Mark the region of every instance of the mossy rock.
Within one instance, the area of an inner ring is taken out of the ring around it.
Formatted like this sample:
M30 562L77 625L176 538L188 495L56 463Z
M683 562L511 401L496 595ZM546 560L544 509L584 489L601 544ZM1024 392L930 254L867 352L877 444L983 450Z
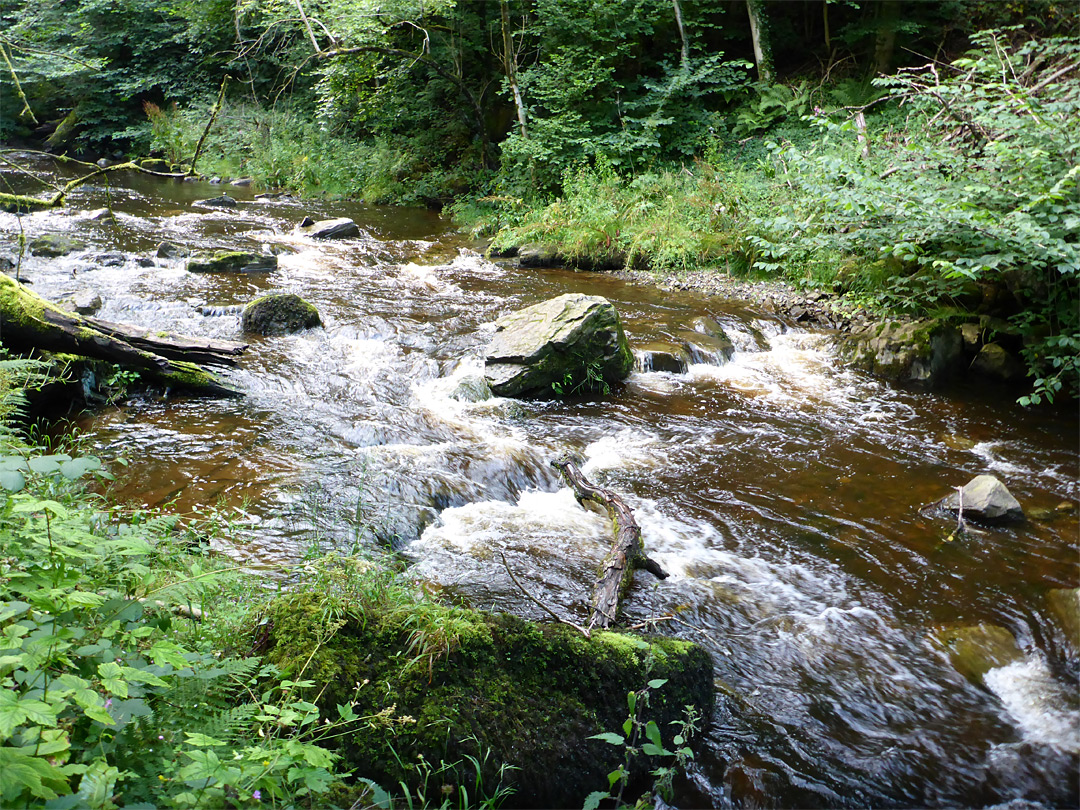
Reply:
M263 273L275 271L278 266L278 257L242 251L219 251L214 253L205 253L192 257L187 263L187 271L197 273Z
M894 382L915 382L930 386L941 384L963 369L963 339L958 329L944 320L926 320L913 322L882 322L847 337L838 345L838 352L842 360L856 367Z
M48 258L60 257L85 248L86 244L79 240L64 234L46 234L30 241L29 246L32 255Z
M315 306L294 294L272 294L261 297L249 303L242 312L241 322L243 331L266 335L278 335L291 333L323 325L320 316Z
M1017 645L1014 636L1006 629L996 625L983 623L972 626L952 626L939 629L933 635L934 639L944 647L954 668L971 682L979 684L989 670L1007 665L1024 657Z
M142 168L152 171L167 172L171 172L171 165L169 161L157 158L145 158L138 161L138 165Z
M336 706L352 703L357 716L382 717L337 740L347 767L389 789L402 782L414 788L423 783L422 766L461 762L471 755L481 760L484 785L491 791L499 784L499 765L513 766L501 779L515 791L508 804L514 807L579 807L590 792L607 788L606 775L622 761L623 749L588 737L604 731L618 732L627 716L627 694L654 679L669 679L653 696L642 718L655 720L670 746L673 721L681 718L685 705L695 705L707 720L714 702L712 663L706 651L692 643L664 638L645 640L610 632L595 632L589 641L569 626L533 624L517 617L431 605L373 615L368 611L346 612L341 625L329 639L325 601L315 594L294 593L280 597L268 608L268 659L289 675L314 682L311 691L328 717L338 717ZM460 784L471 774L462 771L442 775L444 786Z

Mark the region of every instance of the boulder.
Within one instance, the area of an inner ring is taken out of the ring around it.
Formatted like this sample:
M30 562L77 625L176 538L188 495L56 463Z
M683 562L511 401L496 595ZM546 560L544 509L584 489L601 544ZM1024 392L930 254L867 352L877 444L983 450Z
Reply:
M651 691L648 707L640 707L643 718L655 722L668 749L685 705L695 705L707 727L714 703L714 677L709 653L691 642L661 637L646 638L595 630L589 639L564 624L539 625L514 616L427 604L416 610L381 608L372 596L361 603L339 605L329 632L326 623L326 597L311 593L290 593L277 598L266 610L264 647L267 660L287 673L303 673L304 696L321 707L323 716L337 718L337 705L351 705L356 716L373 718L327 740L343 756L345 767L386 786L424 787L426 764L451 763L438 779L454 793L453 785L474 785L481 779L490 796L500 784L514 791L507 805L517 808L581 807L589 793L607 786L607 775L623 758L623 748L590 737L601 732L619 733L627 715L627 694L654 679L667 681ZM636 757L630 763L632 779L646 777L652 758ZM473 757L481 775L467 770Z
M482 377L477 375L468 375L461 378L449 396L452 399L463 402L476 403L492 399L492 391L486 380Z
M617 312L612 304L602 297L574 293L560 296L502 317L496 322L497 330L487 350L485 376L494 393L500 396L518 396L572 392L582 388L599 387L624 379L633 368L633 358Z
M142 168L152 171L165 172L170 172L172 167L170 163L166 160L158 158L143 158L138 161L138 165Z
M29 248L32 255L48 258L60 257L85 248L86 244L79 240L64 234L47 234L32 239L29 243Z
M1080 658L1080 588L1069 589L1051 589L1046 596L1052 614L1062 632L1065 639L1069 646L1069 653L1072 658Z
M1005 628L990 624L982 623L974 626L951 626L938 629L933 635L934 639L944 647L954 668L971 682L978 684L989 670L1007 665L1023 658L1023 654L1018 647L1012 634Z
M278 266L278 257L242 251L219 251L214 253L205 253L197 255L188 260L186 267L188 271L198 273L263 273L275 271Z
M1015 382L1024 378L1026 374L1025 366L1008 351L998 343L988 343L981 347L970 366L971 371L985 377L1004 382Z
M237 206L237 201L227 194L222 194L221 196L193 202L192 205L203 207L224 208L232 208Z
M101 208L89 211L86 215L87 219L94 221L110 221L115 222L116 218L114 212L107 208Z
M937 319L913 322L890 322L880 323L854 333L841 342L838 348L841 359L856 367L895 382L916 382L931 386L942 383L962 367L963 353L963 340L957 329Z
M360 229L352 219L342 218L314 221L307 216L296 229L299 234L316 239L328 240L360 237Z
M162 241L157 245L156 254L157 258L169 259L182 258L190 255L190 251L184 247L168 241Z
M0 272L5 272L15 268L16 264L9 256L0 255Z
M995 477L988 475L979 475L962 487L963 518L985 523L998 523L1019 522L1025 519L1022 507L1005 486ZM939 502L942 508L955 513L960 511L960 493L954 492Z
M249 303L243 310L241 318L241 326L244 331L267 335L277 335L291 333L322 325L321 319L315 307L295 294L272 294L261 297Z
M982 343L982 330L979 324L969 322L961 325L960 330L964 352L969 357L974 357L977 353Z
M244 177L242 178L238 178L230 181L230 185L238 187L247 187L253 185L253 178L249 177Z
M687 372L691 357L685 347L658 342L651 342L635 350L639 363L640 370L644 372L663 372L681 374Z
M517 247L518 266L525 268L544 268L562 266L562 258L554 248L531 243Z
M702 332L683 332L679 335L683 340L683 347L690 359L691 363L699 364L720 365L730 360L734 353L734 345L721 330L720 335L715 335Z

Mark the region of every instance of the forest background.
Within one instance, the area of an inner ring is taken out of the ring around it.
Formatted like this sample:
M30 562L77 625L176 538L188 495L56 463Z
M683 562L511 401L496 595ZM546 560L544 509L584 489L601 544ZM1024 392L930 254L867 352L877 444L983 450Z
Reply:
M921 315L979 311L1022 338L1034 403L1077 390L1078 323L1077 168L1080 139L1080 50L1075 9L1051 0L914 2L833 0L426 0L14 0L0 16L0 143L44 143L54 152L110 157L153 156L188 169L210 119L197 170L209 176L249 176L261 187L387 203L446 207L464 226L506 248L536 241L585 266L624 265L667 272L711 267L729 273L779 276L795 284L844 294L850 306Z

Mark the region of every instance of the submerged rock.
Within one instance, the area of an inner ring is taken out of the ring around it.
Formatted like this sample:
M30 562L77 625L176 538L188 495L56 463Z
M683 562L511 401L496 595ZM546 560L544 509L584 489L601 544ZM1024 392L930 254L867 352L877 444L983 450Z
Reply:
M1071 589L1051 589L1047 595L1047 601L1052 614L1060 628L1069 647L1070 658L1080 658L1080 587Z
M123 266L126 261L126 256L121 253L112 252L97 255L94 260L99 266L108 267L116 267Z
M313 305L293 293L267 295L250 302L243 310L241 320L242 329L246 332L268 335L277 335L291 333L322 325L319 313Z
M1025 519L1022 507L1005 486L995 477L988 475L980 475L968 482L962 489L963 518L986 523L996 523L1019 522ZM961 502L961 493L955 491L940 502L942 508L955 513L960 512Z
M692 363L717 365L721 365L731 359L735 350L733 344L722 331L720 336L696 331L694 332L684 332L679 335L683 338L683 346Z
M633 368L633 358L617 312L612 304L602 297L574 293L560 296L502 317L496 322L497 331L488 347L486 355L485 377L496 395L509 397L559 393L553 385L566 394L579 390L597 389L625 378Z
M102 208L89 211L86 216L90 221L111 221L115 222L116 218L115 214L109 208Z
M102 307L103 303L100 295L91 290L81 290L62 303L63 307L82 315L93 315Z
M945 649L954 668L971 682L978 684L989 670L1007 665L1023 658L1023 654L1018 647L1012 634L1004 627L983 623L973 626L956 626L941 628L932 635Z
M838 347L841 358L856 367L895 382L913 381L932 386L937 385L962 368L963 340L957 329L941 321L929 320L914 322L884 322L854 333L841 342Z
M278 266L278 257L242 251L219 251L214 253L205 253L192 257L187 263L187 270L196 273L263 273L275 271Z
M327 240L360 237L360 229L352 219L346 218L341 218L317 221L313 221L310 217L306 217L296 229L299 234L313 238Z
M340 605L341 626L327 632L324 600L315 594L293 593L278 598L267 610L266 659L286 672L301 672L313 685L309 696L334 718L337 704L351 705L358 716L379 718L336 740L347 766L383 785L419 786L425 777L417 761L458 763L477 756L485 789L492 793L499 782L515 791L508 805L520 808L580 807L589 793L607 785L606 776L622 758L622 749L588 737L604 731L619 732L627 714L627 694L655 678L668 681L652 692L646 717L656 723L668 748L675 732L671 723L682 716L684 706L695 705L707 723L714 703L713 671L709 655L696 644L668 638L641 638L596 630L590 640L566 625L538 625L516 617L428 604L414 611L380 609L369 604ZM453 764L440 778L446 785L474 784L470 772ZM634 778L645 776L648 758L638 757L632 764ZM500 774L500 765L513 766Z
M193 202L192 205L204 207L232 208L237 206L237 201L227 194L222 194L221 196Z
M33 239L29 243L29 250L32 255L48 258L54 258L63 256L86 248L86 243L64 234L47 234Z

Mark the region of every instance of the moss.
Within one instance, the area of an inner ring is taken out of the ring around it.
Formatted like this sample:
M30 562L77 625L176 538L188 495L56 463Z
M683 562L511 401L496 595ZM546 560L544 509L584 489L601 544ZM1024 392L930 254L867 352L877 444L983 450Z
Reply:
M514 807L578 806L589 792L606 787L606 775L619 761L623 752L604 742L586 739L597 732L618 729L627 716L626 695L652 678L667 678L671 681L653 694L653 705L645 712L670 736L670 722L680 717L684 706L692 703L707 717L713 702L712 662L701 647L673 639L642 640L612 632L597 632L590 641L565 625L537 625L513 616L428 605L419 610L375 613L363 611L329 624L324 600L313 594L290 594L276 600L269 610L272 628L268 658L284 670L314 682L320 705L337 717L336 705L354 702L357 715L382 717L341 740L342 752L355 772L388 787L401 781L414 786L423 778L417 763L457 762L467 755L492 754L484 775L485 785L496 786L500 762L516 767L504 779L515 787Z
M63 199L63 195L56 195L48 200L26 195L20 195L0 192L0 209L8 213L29 213L56 207Z
M262 296L249 303L243 310L241 324L244 331L267 335L276 335L294 332L323 325L317 309L311 304L295 294L286 293Z

